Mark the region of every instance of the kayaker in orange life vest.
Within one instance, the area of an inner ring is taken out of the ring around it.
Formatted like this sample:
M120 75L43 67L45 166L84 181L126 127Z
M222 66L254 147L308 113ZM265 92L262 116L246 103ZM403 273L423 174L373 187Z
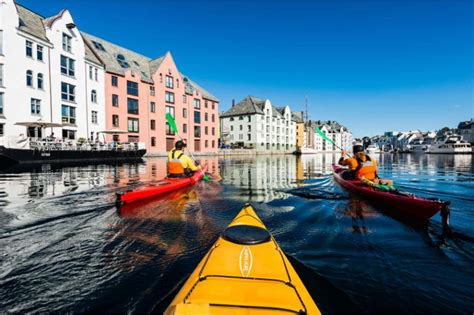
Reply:
M191 158L184 154L184 149L187 144L180 140L175 143L175 147L169 152L168 157L168 161L167 165L168 169L168 178L179 178L192 176L194 172L198 170L201 166L196 166L194 162Z
M375 160L372 160L370 156L365 153L362 144L357 143L353 147L353 156L349 158L345 159L343 158L348 153L344 149L341 153L341 157L339 160L338 164L342 166L348 166L349 170L345 171L342 175L344 179L351 180L360 180L364 178L373 182L376 184L393 185L393 182L390 180L382 180L378 177L377 172L377 164Z

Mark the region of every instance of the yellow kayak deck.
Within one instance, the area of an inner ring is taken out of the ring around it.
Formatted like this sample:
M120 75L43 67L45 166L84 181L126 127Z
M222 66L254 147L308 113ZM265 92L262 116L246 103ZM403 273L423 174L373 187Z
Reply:
M319 310L299 277L281 249L256 214L251 205L247 204L239 213L205 256L188 279L165 312L166 315L199 314L320 314Z

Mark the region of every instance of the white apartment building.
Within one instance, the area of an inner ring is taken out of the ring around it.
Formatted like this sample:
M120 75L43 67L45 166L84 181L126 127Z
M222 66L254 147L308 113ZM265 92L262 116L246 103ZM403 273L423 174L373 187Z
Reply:
M269 99L262 99L252 96L248 96L237 104L234 105L220 116L222 131L226 138L222 142L238 147L252 148L261 151L271 151L294 152L296 143L296 123L292 118L291 110L289 106L278 108L274 107Z
M48 137L53 131L55 137L72 139L97 137L97 132L105 129L105 102L104 69L100 62L86 45L69 12L65 10L54 16L46 18L10 0L3 0L0 4L0 137L16 137L21 134L33 137ZM45 130L38 128L29 128L15 123L22 122L34 122L38 120L62 124L62 127Z
M338 145L336 146L323 139L322 137L317 134L314 135L314 147L317 152L339 152L341 151L337 146L346 149L350 151L352 147L353 139L352 133L344 126L335 121L323 121L319 120L310 123L312 131L317 127Z

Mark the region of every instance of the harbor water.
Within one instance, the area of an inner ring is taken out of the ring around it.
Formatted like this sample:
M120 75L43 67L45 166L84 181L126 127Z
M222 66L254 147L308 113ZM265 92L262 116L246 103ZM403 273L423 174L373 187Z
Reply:
M328 296L314 296L316 303L328 312L344 296L353 304L354 310L370 313L472 313L474 309L474 171L471 155L378 155L379 172L382 177L392 178L399 189L420 195L450 201L452 235L444 235L440 216L436 215L428 222L422 223L391 216L389 209L374 208L369 202L349 195L334 182L330 167L340 156L331 154L301 156L272 156L213 158L203 158L202 162L209 164L213 180L199 183L193 187L118 209L115 204L115 193L158 181L165 176L165 159L145 159L144 163L111 165L14 167L0 171L0 313L98 312L117 313L160 313L223 230L246 202L251 202L262 219L284 251L304 268L303 282L314 276L335 288ZM289 194L289 189L301 189L314 194L314 198L304 198Z

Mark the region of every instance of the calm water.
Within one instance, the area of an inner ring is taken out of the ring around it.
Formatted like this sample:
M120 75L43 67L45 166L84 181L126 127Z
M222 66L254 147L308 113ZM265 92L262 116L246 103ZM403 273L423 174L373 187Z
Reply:
M372 313L389 312L472 313L474 309L474 172L471 156L444 156L424 155L380 156L380 174L394 179L399 187L410 192L451 201L452 237L443 238L440 217L436 216L425 225L386 216L362 200L350 197L336 200L320 199L305 199L285 193L290 188L304 187L316 191L322 190L345 194L332 180L330 166L339 156L317 155L297 158L292 156L245 158L207 159L214 178L222 178L219 182L200 183L193 188L117 211L114 202L116 193L160 179L165 175L165 160L151 158L143 164L103 165L55 168L44 166L33 169L12 169L0 172L0 313L51 312L98 312L141 313L159 312L207 251L222 230L238 212L244 203L250 201L285 252L307 266L310 273L328 281L352 300L361 310ZM316 302L325 304L323 309L332 309L326 300Z

